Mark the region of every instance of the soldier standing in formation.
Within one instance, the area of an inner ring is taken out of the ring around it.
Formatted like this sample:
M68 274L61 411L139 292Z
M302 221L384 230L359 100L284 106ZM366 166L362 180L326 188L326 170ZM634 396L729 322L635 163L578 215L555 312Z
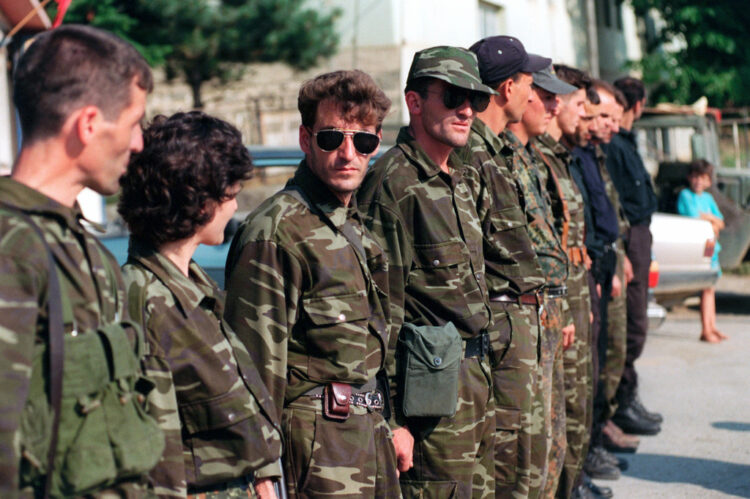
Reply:
M405 497L494 497L494 401L488 357L491 316L484 273L483 240L475 204L464 176L466 167L453 149L465 146L477 112L484 110L495 91L481 83L474 53L454 47L435 47L415 53L404 90L411 123L400 130L396 145L373 165L357 196L369 228L387 252L389 264L392 334L399 337L400 372L420 365L415 351L426 351L424 370L449 364L458 379L426 384L421 395L410 385L409 373L397 377L394 419L395 432L407 432L414 436L414 467L401 475L401 490Z
M410 466L411 443L395 448L391 432L382 412L387 401L376 379L389 361L389 295L386 256L362 223L354 196L380 143L382 122L391 103L368 75L359 71L339 71L319 76L305 83L299 91L298 105L302 120L298 139L305 158L284 189L267 200L248 216L233 240L226 269L227 295L226 317L250 353L273 400L283 428L286 482L290 497L346 496L391 497L398 496L397 457L402 472Z

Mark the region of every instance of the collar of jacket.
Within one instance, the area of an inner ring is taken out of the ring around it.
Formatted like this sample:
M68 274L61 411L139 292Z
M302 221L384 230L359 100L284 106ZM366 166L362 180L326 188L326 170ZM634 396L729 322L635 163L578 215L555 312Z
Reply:
M329 216L337 210L342 209L349 214L357 212L357 207L356 192L353 192L348 206L344 206L335 194L313 172L308 165L305 158L300 163L293 177L286 185L295 185L301 188L305 193L310 201L325 214Z
M476 118L472 124L471 128L472 132L479 136L484 142L488 151L493 157L504 150L509 153L511 150L504 140L499 135L494 133L490 127L480 119Z
M442 170L427 154L422 147L411 134L408 125L401 128L397 137L396 145L403 153L408 160L415 165L421 175L428 177L433 177L438 175ZM464 166L457 153L456 149L452 149L448 159L448 165L456 172L462 174Z
M636 138L636 134L633 129L629 130L623 129L625 128L620 128L617 135L630 144L637 146Z
M151 245L131 237L129 241L128 253L129 258L150 271L172 292L185 315L200 306L204 299L210 300L208 304L220 318L223 314L223 300L218 287L199 265L192 260L189 264L189 272L193 279L184 275L173 262L159 252Z
M566 147L559 141L555 140L552 136L547 133L540 135L531 140L538 142L548 149L557 157L567 164L571 159L571 154L567 147Z
M513 152L513 153L518 155L527 167L533 167L533 160L526 147L518 138L512 131L506 128L502 133L501 138L504 139Z
M101 232L105 230L102 226L85 218L82 213L77 201L73 207L67 207L48 197L36 190L9 177L0 177L0 199L30 214L57 218L72 230L82 234L85 230L81 224L80 220L86 220L92 227Z

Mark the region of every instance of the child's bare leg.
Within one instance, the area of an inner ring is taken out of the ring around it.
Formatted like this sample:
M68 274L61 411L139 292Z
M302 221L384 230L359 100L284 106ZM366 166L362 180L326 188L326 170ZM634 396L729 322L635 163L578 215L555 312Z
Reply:
M719 338L720 340L724 340L730 337L717 329L716 324L716 307L715 288L713 287L704 291L710 291L710 303L712 318L712 328L713 334Z
M715 325L716 321L715 314L715 295L714 288L705 288L702 293L700 307L701 314L702 330L700 340L712 343L716 343L720 342L722 338L717 333Z

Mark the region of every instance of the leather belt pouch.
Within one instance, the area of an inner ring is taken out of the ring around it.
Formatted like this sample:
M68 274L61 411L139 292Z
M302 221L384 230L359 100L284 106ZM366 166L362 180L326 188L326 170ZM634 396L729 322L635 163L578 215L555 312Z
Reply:
M348 384L333 382L325 386L323 394L323 411L325 416L330 419L337 420L346 420L349 416L349 409L352 387Z

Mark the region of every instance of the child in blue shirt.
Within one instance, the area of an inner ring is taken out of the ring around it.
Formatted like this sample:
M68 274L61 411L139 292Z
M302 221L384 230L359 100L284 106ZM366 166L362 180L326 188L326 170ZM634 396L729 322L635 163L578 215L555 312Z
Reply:
M711 262L711 267L718 270L721 275L718 257L720 246L718 242L718 234L725 226L722 215L712 195L705 191L711 186L713 167L708 161L702 159L694 161L691 165L688 176L689 188L684 189L680 192L677 203L677 210L679 214L706 220L711 223L717 240ZM703 290L701 300L702 333L700 339L710 343L717 343L729 337L716 329L715 287Z

